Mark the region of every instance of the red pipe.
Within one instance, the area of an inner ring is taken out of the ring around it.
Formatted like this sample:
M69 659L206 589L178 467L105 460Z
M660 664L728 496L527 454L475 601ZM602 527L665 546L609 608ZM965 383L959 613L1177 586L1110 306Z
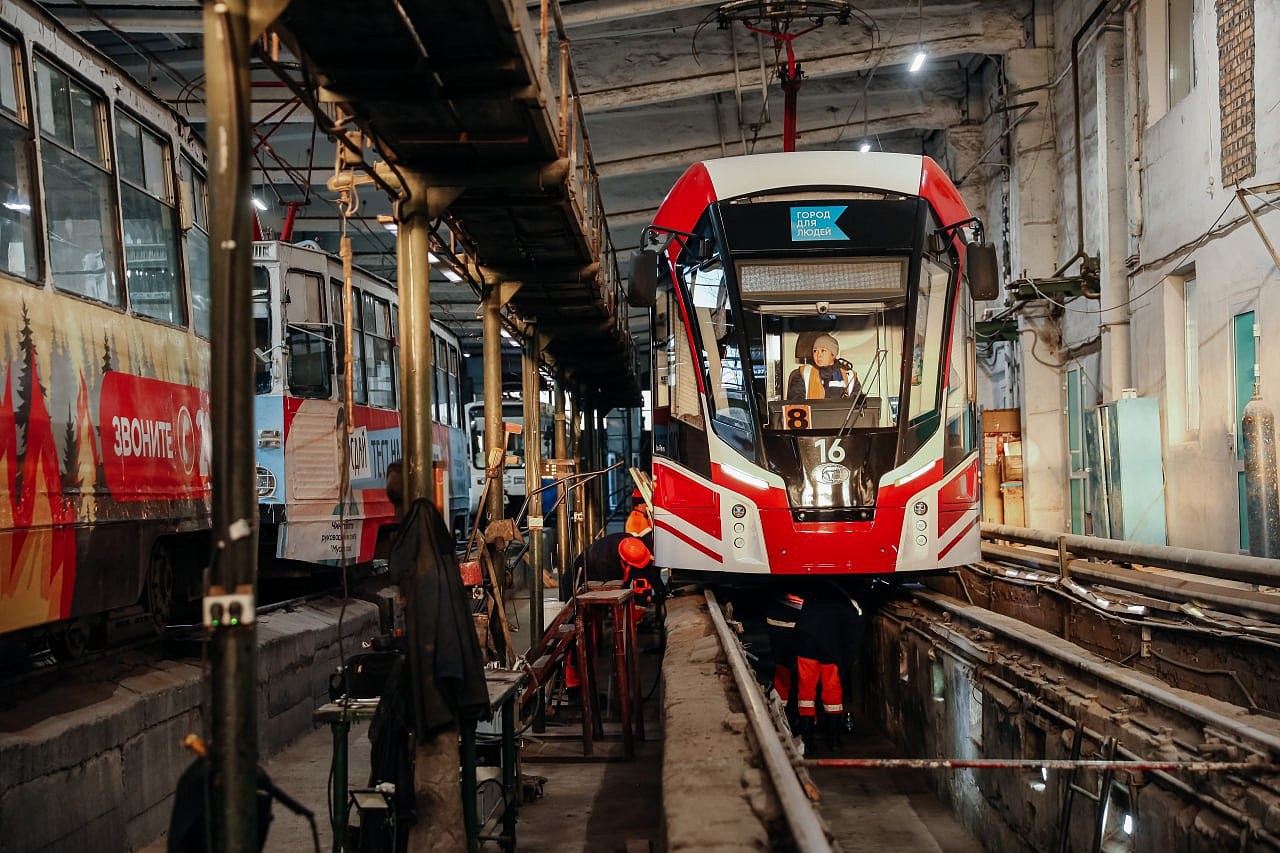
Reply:
M302 202L295 201L286 203L288 209L281 233L280 238L280 242L291 242L293 233L297 210L305 204Z
M1245 761L1143 761L1040 759L882 759L860 758L824 758L804 760L804 764L810 766L852 768L966 769L1003 769L1058 770L1087 769L1121 771L1186 771L1190 772L1233 771L1277 772L1280 764Z

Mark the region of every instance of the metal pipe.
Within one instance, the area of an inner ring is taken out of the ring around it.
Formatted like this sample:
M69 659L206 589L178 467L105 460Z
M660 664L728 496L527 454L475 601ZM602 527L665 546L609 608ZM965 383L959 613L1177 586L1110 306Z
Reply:
M597 411L592 408L583 408L580 433L578 437L583 461L581 470L597 470L601 467L599 454L597 422ZM585 551L586 544L600 528L601 524L598 495L599 491L599 481L594 479L583 483L582 488L587 538L582 540L582 547Z
M1217 609L1242 615L1265 614L1280 618L1280 603L1274 596L1241 590L1237 591L1209 584L1110 567L1105 564L1084 560L1069 560L1067 566L1069 576L1077 580L1109 586L1181 603L1211 605ZM1023 549L983 542L982 551L984 557L993 561L1010 562L1054 575L1059 575L1058 559L1038 556Z
M776 730L770 723L771 718L753 673L725 621L713 591L708 589L705 593L711 618L747 711L747 716L761 750L770 779L778 796L797 848L812 853L832 850L812 803L806 795L787 757Z
M1105 560L1128 562L1260 585L1280 585L1280 561L1256 557L1137 543L1070 534L1062 534L1033 529L983 523L981 529L984 537L1036 545L1056 550L1060 537L1067 550L1074 554Z
M203 22L209 129L221 143L209 149L209 185L211 202L209 270L212 299L210 401L213 455L211 471L213 556L209 593L247 594L256 599L258 513L255 476L250 463L255 454L251 220L248 215L250 191L250 32L248 0L205 4ZM255 850L257 838L257 710L256 621L234 626L223 625L213 630L210 652L211 805L208 814L213 851Z
M937 769L987 769L1068 770L1078 769L1104 771L1236 772L1274 773L1280 771L1280 764L1248 761L1160 761L1081 759L891 759L865 758L824 758L804 760L804 765L810 766L871 769L894 768L932 770Z

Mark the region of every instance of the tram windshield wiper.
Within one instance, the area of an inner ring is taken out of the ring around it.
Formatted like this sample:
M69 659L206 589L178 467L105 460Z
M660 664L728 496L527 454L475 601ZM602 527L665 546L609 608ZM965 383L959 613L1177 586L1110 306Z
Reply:
M868 390L875 390L860 385L859 392L851 398L851 403L838 433L842 436L847 434L867 407L869 398ZM887 350L879 348L867 374L876 387L878 386L882 361L887 357Z

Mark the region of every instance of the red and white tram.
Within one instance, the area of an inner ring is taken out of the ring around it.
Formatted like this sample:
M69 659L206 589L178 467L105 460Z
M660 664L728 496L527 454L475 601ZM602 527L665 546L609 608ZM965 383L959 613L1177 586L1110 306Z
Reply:
M979 481L971 302L960 286L967 274L975 298L993 298L996 290L994 249L978 242L981 228L940 166L927 157L882 153L792 152L697 162L679 179L659 209L634 264L632 303L653 306L653 451L655 554L658 564L677 570L773 575L893 574L954 566L979 558Z

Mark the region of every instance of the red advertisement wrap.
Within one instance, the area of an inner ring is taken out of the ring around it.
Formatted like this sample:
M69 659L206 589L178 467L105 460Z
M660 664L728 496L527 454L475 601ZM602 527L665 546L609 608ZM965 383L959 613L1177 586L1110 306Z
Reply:
M109 372L104 377L100 404L99 423L102 457L108 487L115 499L124 501L201 497L209 491L210 442L209 393L198 388L134 376L118 372Z

